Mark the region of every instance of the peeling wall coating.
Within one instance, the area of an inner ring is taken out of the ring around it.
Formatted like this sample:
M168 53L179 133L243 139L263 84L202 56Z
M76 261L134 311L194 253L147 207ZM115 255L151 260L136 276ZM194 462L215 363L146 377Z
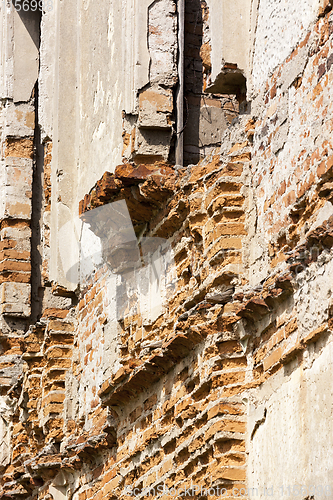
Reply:
M185 0L184 103L184 165L175 165L178 78L178 2L174 0L86 0L54 3L41 12L20 14L9 1L0 8L0 494L2 500L108 500L152 497L165 500L177 497L208 499L225 498L327 500L332 499L332 449L333 201L332 91L333 87L333 6L331 0L305 1L299 5L288 0L223 2L211 0Z

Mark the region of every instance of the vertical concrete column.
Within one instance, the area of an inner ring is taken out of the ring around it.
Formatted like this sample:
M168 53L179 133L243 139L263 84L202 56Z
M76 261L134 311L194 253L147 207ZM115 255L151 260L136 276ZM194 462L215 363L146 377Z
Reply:
M184 31L185 19L185 0L178 0L178 75L179 79L177 95L177 133L176 156L176 165L183 165L183 158L184 138L183 134L184 122L184 39L185 35Z
M77 1L57 3L51 15L55 16L56 28L55 46L44 47L45 53L41 55L46 57L51 51L55 51L55 78L53 99L54 103L53 112L53 140L51 174L51 184L52 188L51 199L52 210L51 214L50 265L50 278L53 283L58 284L69 290L75 289L76 285L71 283L67 280L63 269L59 247L59 232L62 226L72 221L78 211L78 205L76 197L77 187L78 140L79 128L78 122L79 112L78 94L79 78L78 68L80 55L78 42L79 38L79 25ZM74 232L69 231L66 243L68 250L68 254L74 254L73 259L77 260L79 256L75 254L78 247ZM72 23L67 23L70 18Z

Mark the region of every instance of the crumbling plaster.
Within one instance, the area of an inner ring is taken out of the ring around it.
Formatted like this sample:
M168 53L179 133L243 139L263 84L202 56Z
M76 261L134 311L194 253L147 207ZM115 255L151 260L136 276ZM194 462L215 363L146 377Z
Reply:
M298 42L305 36L310 26L316 19L320 4L323 0L306 0L300 3L295 2L292 0L259 0L257 7L257 19L253 16L252 23L252 27L255 27L255 34L251 68L250 91L250 95L256 94L277 65L282 63L288 56L295 47Z
M33 89L38 77L39 67L39 19L40 15L39 11L34 12L29 10L26 13L23 9L19 14L15 9L12 9L14 18L14 79L13 98L14 102L24 102L29 100L32 94Z

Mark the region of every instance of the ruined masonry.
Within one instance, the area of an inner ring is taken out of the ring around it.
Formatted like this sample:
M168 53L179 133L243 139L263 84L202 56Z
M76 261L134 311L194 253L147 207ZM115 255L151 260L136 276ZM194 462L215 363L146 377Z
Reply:
M87 0L21 2L3 1L0 6L0 120L1 142L0 187L0 500L127 500L135 498L214 500L219 498L329 500L333 497L333 46L333 1L329 0Z

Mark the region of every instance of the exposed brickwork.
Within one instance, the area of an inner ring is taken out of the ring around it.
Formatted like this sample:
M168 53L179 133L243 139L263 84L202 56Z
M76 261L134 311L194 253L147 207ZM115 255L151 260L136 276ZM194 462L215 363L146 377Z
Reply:
M3 195L4 199L2 218L0 222L0 246L1 250L0 255L1 312L5 315L25 318L30 316L31 246L30 242L31 232L30 226L31 214L32 180L32 171L33 143L32 138L11 137L6 139L4 151L4 173L5 183Z
M328 97L330 85L330 52L332 48L329 38L331 24L327 16L318 22L314 30L292 53L288 59L285 66L277 68L272 78L267 84L265 98L267 109L265 116L255 123L256 147L255 154L259 165L262 157L270 170L261 171L257 166L254 172L254 184L258 190L258 215L267 227L271 235L276 235L275 249L269 252L274 267L277 255L282 245L285 252L294 247L303 236L305 223L310 226L316 212L330 196L330 180L332 176L332 145L329 138L331 133L330 104ZM308 51L310 55L308 64L295 81L283 82L283 74L296 63L302 51ZM282 174L281 163L291 143L286 137L291 129L296 135L297 149L289 159L288 170ZM321 131L321 141L317 140L310 127L311 120L324 119ZM294 113L287 118L285 114L288 106L292 106ZM272 188L265 190L268 179L272 180ZM292 88L291 97L287 96ZM306 104L311 101L310 109ZM302 124L297 129L295 124Z
M122 324L119 347L121 368L102 384L95 374L95 367L102 365L108 305L104 292L108 271L102 268L83 294L78 307L78 327L75 342L73 336L73 324L67 320L43 320L45 326L31 332L25 339L24 358L29 366L23 389L29 398L24 403L27 413L26 422L18 433L16 468L27 461L21 442L29 442L30 454L51 442L54 446L66 436L61 454L43 455L29 458L30 483L24 485L27 492L38 476L47 481L67 460L81 468L91 439L101 451L110 447L109 458L93 480L94 485L84 491L87 499L99 490L97 498L102 498L113 488L122 497L124 488L133 484L133 478L138 477L137 486L143 488L163 482L168 485L200 480L203 486L215 485L230 488L233 483L243 485L245 478L245 431L244 408L239 395L245 379L246 359L232 327L237 318L224 304L234 294L230 282L241 268L241 242L246 233L244 222L246 183L250 155L246 141L236 146L224 157L213 157L202 165L174 172L168 167L143 167L119 166L114 176L104 176L81 205L81 212L100 205L105 199L116 200L136 186L143 193L147 185L147 201L155 207L161 207L147 228L147 234L172 237L178 276L177 291L170 302L169 311L146 330L139 316L130 311ZM64 379L68 369L77 380L80 397L80 414L95 423L83 440L82 425L68 405L64 406ZM155 340L162 340L161 348L148 350L139 346L144 342L153 344ZM162 450L147 460L147 451L158 443ZM133 468L130 457L142 454L141 466ZM123 407L126 417L108 409L110 405ZM208 255L212 267L202 270ZM119 466L127 469L126 475L118 476ZM173 427L178 430L174 437L166 438ZM72 356L73 340L80 355ZM191 241L185 253L181 250L187 240ZM157 388L149 395L152 382ZM181 218L179 210L179 202L183 203ZM164 384L170 389L160 391ZM203 425L192 425L199 420Z
M33 159L33 138L7 138L5 145L5 156L8 157L26 158Z
M188 498L218 498L217 489L225 491L223 498L239 498L240 488L247 488L252 472L248 459L253 440L263 431L269 404L249 429L249 408L256 403L253 395L271 384L276 391L278 376L302 370L302 381L331 338L333 325L333 307L330 280L333 240L333 160L331 104L333 65L333 32L330 2L323 2L317 21L306 36L267 81L264 93L256 96L251 115L239 116L225 132L218 151L215 139L207 145L213 149L190 149L186 152L205 156L200 162L182 167L167 162L169 155L138 154L137 133L146 128L152 111L151 130L161 126L170 132L173 122L174 74L161 76L138 94L138 116L124 118L124 162L112 173L106 171L81 201L78 210L81 220L89 222L94 209L125 199L141 251L143 238L160 238L169 243L173 257L174 287L166 287L163 306L156 317L149 317L131 287L120 289L121 272L113 272L129 255L118 245L74 292L52 280L50 261L53 172L52 141L44 143L43 195L41 240L42 312L36 323L31 322L31 192L34 149L31 137L4 137L5 202L0 227L0 287L1 321L0 395L6 429L1 444L0 499L52 500L56 495L75 500L126 499L147 496L145 488L154 488L153 498L174 498L162 488L214 488L214 494L197 492ZM205 108L206 102L202 95L210 73L210 47L206 32L209 18L206 2L186 1L186 91L191 111ZM209 98L211 108L222 109L230 98L219 96ZM116 302L122 290L122 315L118 318ZM157 35L157 27L150 21L149 36ZM229 108L229 126L235 113Z

